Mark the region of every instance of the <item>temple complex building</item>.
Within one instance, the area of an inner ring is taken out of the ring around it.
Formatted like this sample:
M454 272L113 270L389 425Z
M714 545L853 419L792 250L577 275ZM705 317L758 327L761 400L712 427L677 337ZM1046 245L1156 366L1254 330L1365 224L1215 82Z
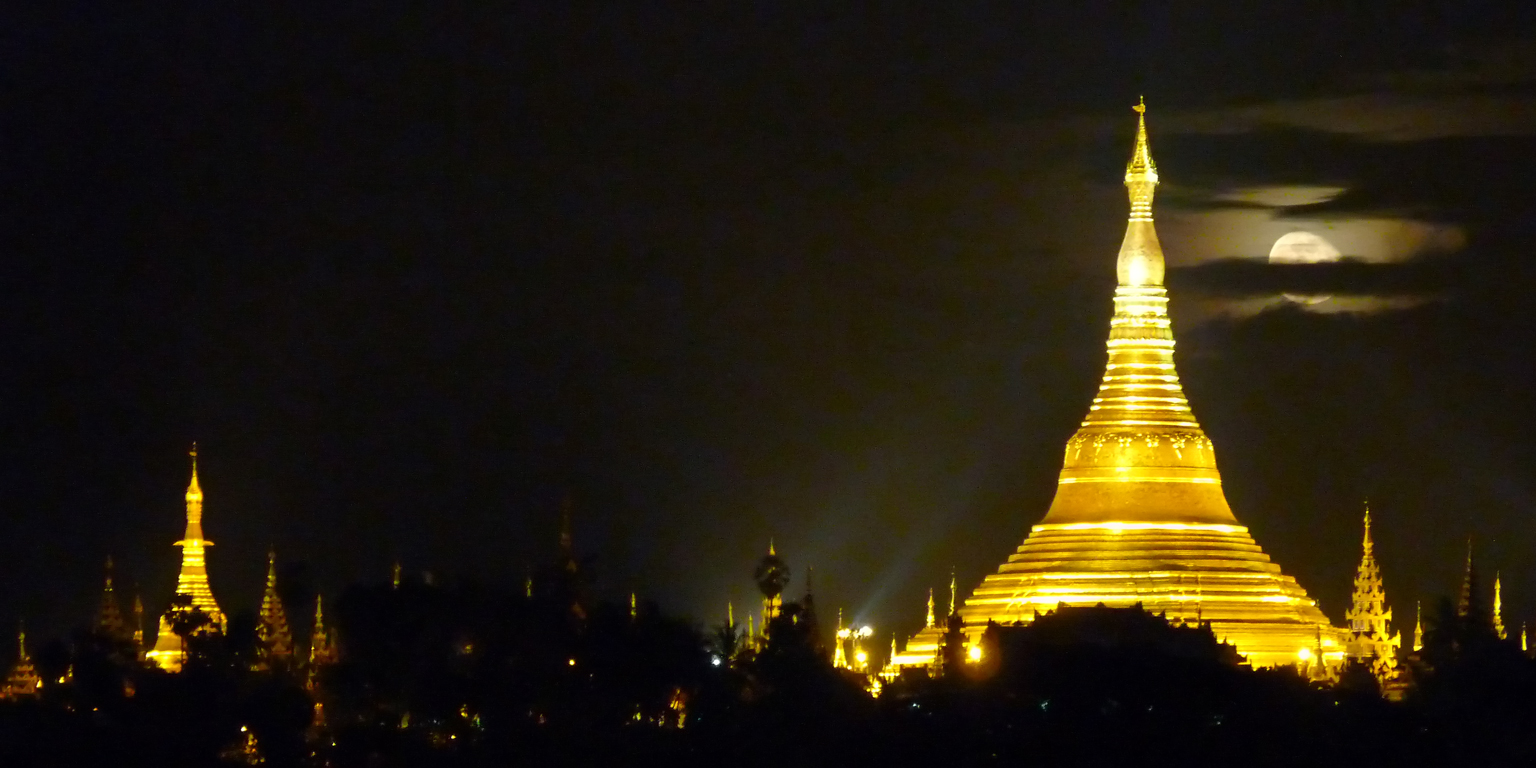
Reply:
M1232 644L1254 666L1296 665L1321 653L1329 666L1341 663L1349 633L1333 627L1308 594L1265 554L1233 514L1224 495L1212 444L1193 414L1175 368L1163 255L1153 223L1152 204L1158 175L1149 147L1143 106L1137 106L1140 117L1133 153L1125 175L1131 213L1119 255L1106 371L1100 388L1076 434L1068 441L1055 500L1015 553L956 608L968 643L975 643L989 622L1027 623L1059 605L1127 607L1138 604L1175 622L1208 623L1218 639ZM931 664L937 655L944 621L913 636L898 659L902 665Z
M202 527L203 495L198 481L196 461L197 454L195 444L191 452L192 465L191 480L185 495L186 509L186 528L183 538L175 543L182 551L182 563L175 594L191 601L187 605L172 607L176 611L191 612L194 608L209 618L208 626L200 631L221 631L225 624L225 617L218 605L210 588L206 565L206 549L214 543L204 539ZM172 671L180 670L183 655L182 640L166 617L162 616L159 623L159 632L153 649L146 656L162 668Z

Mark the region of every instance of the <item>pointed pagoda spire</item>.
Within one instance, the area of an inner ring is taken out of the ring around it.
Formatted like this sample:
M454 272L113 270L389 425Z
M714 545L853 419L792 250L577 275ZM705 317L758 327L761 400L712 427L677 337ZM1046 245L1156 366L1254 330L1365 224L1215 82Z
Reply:
M178 609L184 611L199 610L210 620L203 632L222 632L226 620L212 593L207 572L206 551L214 543L205 539L202 526L204 497L199 481L197 469L197 445L193 443L191 452L191 478L185 495L186 507L186 527L183 539L174 543L182 549L182 567L177 579L176 595L190 597L190 606ZM166 670L176 671L180 669L183 654L182 638L173 631L171 622L163 615L154 649L145 655Z
M142 655L144 651L143 608L141 597L136 588L132 607L133 615L134 627L132 635L132 641L138 652Z
M933 627L935 624L935 614L934 591L931 586L928 591L928 599L925 620L925 627Z
M770 541L768 547L767 554L770 556L776 556L775 546L773 537L770 537Z
M637 617L637 598L636 593L632 591L629 597L629 618L632 623L636 621Z
M126 641L130 638L119 606L115 595L113 574L114 566L113 559L110 555L106 558L104 586L97 614L96 629L99 634L117 641Z
M41 684L41 680L26 649L26 637L24 621L18 627L18 650L17 661L12 667L0 691L0 699L12 699L35 695Z
M1132 109L1138 113L1138 127L1134 149L1125 174L1125 182L1130 200L1129 228L1116 266L1120 285L1128 287L1162 286L1165 268L1164 259L1152 223L1152 203L1158 180L1157 170L1150 152L1145 116L1146 108L1143 100Z
M1422 606L1420 601L1416 601L1416 620L1412 650L1416 652L1420 651L1423 646Z
M1529 653L1528 637L1526 624L1522 621L1521 628L1521 650L1525 653Z
M1311 653L1310 679L1317 682L1327 682L1333 678L1333 670L1328 666L1321 636L1321 627L1315 630L1316 635L1315 644Z
M1500 572L1496 570L1494 595L1493 602L1492 618L1494 630L1500 640L1507 639L1507 632L1502 620L1502 616L1501 579Z
M1485 617L1479 597L1480 585L1474 558L1472 537L1468 536L1467 551L1464 579L1460 590L1457 613L1460 618L1481 619Z
M728 600L727 609L727 626L734 628L735 626L733 602Z
M269 549L268 568L265 589L262 601L261 610L256 629L257 635L261 642L261 653L263 662L269 665L275 662L285 662L293 656L293 640L282 602L277 590L277 577L275 565L275 551Z
M957 582L955 570L952 566L951 572L950 589L950 609L948 615L952 616L958 611L958 601Z
M1351 657L1368 664L1381 685L1385 686L1396 676L1396 658L1401 642L1400 633L1389 633L1389 623L1392 619L1392 610L1387 607L1382 578L1373 553L1370 510L1367 503L1364 512L1362 558L1355 577L1351 608L1346 614L1351 634L1348 651Z
M835 643L832 665L834 669L845 669L849 667L845 647L851 632L843 626L843 611L839 607L837 625L834 635Z
M191 459L191 476L189 485L185 495L185 500L188 505L189 519L192 515L192 508L195 503L197 507L197 512L200 518L203 496L198 479L197 468L197 446L195 441L189 454Z
M1134 108L1138 115L1137 138L1124 178L1130 201L1130 213L1116 265L1117 280L1104 377L1078 432L1069 441L1055 499L1042 523L1076 525L1145 521L1229 525L1237 523L1224 496L1212 446L1195 417L1185 395L1174 362L1175 342L1168 313L1168 294L1164 286L1165 260L1152 218L1151 205L1158 177L1148 144L1144 101Z
M317 687L320 673L325 666L335 663L340 657L333 634L325 626L323 615L323 595L317 594L316 598L314 620L310 640L310 650L307 668L306 687L312 691Z

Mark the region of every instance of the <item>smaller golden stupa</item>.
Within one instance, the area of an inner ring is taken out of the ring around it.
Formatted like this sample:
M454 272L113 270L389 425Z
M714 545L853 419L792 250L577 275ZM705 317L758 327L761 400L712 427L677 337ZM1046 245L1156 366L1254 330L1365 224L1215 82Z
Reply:
M198 479L196 462L197 452L195 443L190 453L192 465L190 483L185 495L186 507L186 527L183 539L174 543L182 549L182 566L177 582L176 595L190 595L192 606L210 617L210 631L221 631L225 624L225 617L218 605L210 588L206 566L206 549L214 543L203 538L202 524L203 496ZM183 660L182 638L174 632L169 622L162 615L155 647L145 655L161 668L171 671L179 671Z

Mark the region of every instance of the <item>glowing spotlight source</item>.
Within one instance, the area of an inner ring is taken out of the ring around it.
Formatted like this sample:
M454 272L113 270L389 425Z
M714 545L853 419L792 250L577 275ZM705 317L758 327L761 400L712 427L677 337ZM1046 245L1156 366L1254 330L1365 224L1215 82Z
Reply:
M978 645L971 645L966 653L970 662L978 662L982 659L983 653L982 648Z

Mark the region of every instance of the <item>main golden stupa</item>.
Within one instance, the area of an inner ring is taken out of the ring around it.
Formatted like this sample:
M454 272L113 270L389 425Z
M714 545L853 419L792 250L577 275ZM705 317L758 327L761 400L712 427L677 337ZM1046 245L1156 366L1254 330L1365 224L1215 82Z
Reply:
M1124 179L1130 196L1130 217L1117 262L1118 281L1104 379L1078 432L1068 441L1057 492L1050 508L1013 555L957 608L972 641L989 623L1027 622L1060 604L1126 606L1137 604L1176 621L1209 623L1217 637L1231 643L1255 666L1295 664L1314 669L1320 655L1331 665L1343 658L1343 638L1293 578L1283 574L1234 516L1224 496L1212 444L1193 415L1175 370L1163 255L1154 227L1151 206L1158 177L1147 139L1144 106L1140 106L1135 148ZM930 622L893 661L899 665L932 663L944 622Z

